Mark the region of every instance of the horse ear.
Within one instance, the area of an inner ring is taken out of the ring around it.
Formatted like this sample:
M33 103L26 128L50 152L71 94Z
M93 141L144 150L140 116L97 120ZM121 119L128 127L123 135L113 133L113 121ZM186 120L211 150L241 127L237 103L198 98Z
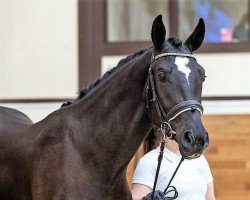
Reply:
M157 50L161 50L163 44L165 40L166 32L166 30L162 20L162 15L158 15L155 19L152 26L151 34L151 38L154 45L156 49Z
M203 19L201 18L200 18L198 23L192 34L188 37L184 44L192 51L190 52L196 51L201 45L203 41L205 34L205 24Z

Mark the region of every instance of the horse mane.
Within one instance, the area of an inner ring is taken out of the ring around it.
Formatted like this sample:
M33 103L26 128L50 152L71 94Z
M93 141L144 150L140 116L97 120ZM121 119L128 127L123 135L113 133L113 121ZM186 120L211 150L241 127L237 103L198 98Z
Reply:
M127 58L122 59L118 62L117 66L114 67L110 70L105 73L101 78L97 80L92 84L87 87L87 88L80 91L79 96L74 100L69 102L63 103L61 107L64 107L70 105L78 100L83 98L85 96L94 88L102 82L102 80L106 79L108 77L115 71L119 68L123 66L127 63L135 58L140 55L146 52L149 49L143 49L139 51L126 57Z
M89 91L90 91L102 82L102 80L106 79L108 77L115 71L122 66L135 58L140 55L146 52L149 49L142 49L135 53L130 55L123 59L121 59L115 67L105 73L101 78L97 80L92 84L87 87L87 88L80 91L79 96L74 100L69 102L63 103L61 107L67 106L75 102L80 99L81 99L89 93ZM179 47L182 46L182 41L177 38L168 38L167 41L170 44L175 47Z

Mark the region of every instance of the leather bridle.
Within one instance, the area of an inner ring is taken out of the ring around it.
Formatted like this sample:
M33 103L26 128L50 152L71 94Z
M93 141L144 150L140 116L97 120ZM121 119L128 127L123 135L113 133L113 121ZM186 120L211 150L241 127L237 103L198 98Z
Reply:
M152 55L149 68L148 71L148 75L147 96L147 107L150 113L149 105L150 105L149 101L154 103L156 107L157 112L160 117L161 123L160 121L161 126L161 130L163 134L170 138L176 133L172 128L170 123L180 115L185 112L189 111L193 111L194 112L196 110L200 112L200 114L203 114L203 107L198 101L194 100L190 100L184 101L178 104L173 107L166 113L161 104L157 95L157 92L151 66L154 62L156 60L162 57L170 56L189 57L193 58L196 60L194 56L190 54L172 53L163 53L156 56ZM152 99L148 99L150 95L149 95L151 92Z
M161 122L160 123L162 135L163 135L160 147L160 150L158 158L158 163L152 192L149 199L154 199L154 196L158 177L164 150L166 139L167 137L173 140L173 135L176 135L176 132L172 128L170 123L180 115L185 112L190 111L194 112L196 110L203 114L203 107L198 101L194 100L187 100L177 104L173 107L166 113L163 107L160 102L158 97L151 66L154 61L162 57L168 56L172 56L189 57L194 58L196 61L195 57L189 54L173 53L163 53L156 56L152 55L148 71L147 96L147 107L150 117L151 115L149 105L150 107L149 101L154 103L156 107L157 112L160 117ZM175 187L171 186L170 185L182 162L185 159L182 157L164 192L164 196L168 194L168 189L171 188L170 192L174 192L174 197L165 197L165 199L175 199L178 197L178 193ZM149 100L150 94L151 92L152 99ZM143 198L146 199L148 198Z

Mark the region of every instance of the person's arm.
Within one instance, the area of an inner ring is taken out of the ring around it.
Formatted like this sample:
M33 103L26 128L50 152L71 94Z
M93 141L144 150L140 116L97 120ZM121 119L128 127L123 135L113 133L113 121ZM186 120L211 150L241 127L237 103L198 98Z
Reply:
M205 195L206 199L207 200L216 200L215 195L214 189L213 178L210 168L209 164L206 158L202 155L201 157L203 160L204 173L204 177L207 184L207 188L206 197Z
M209 183L207 185L206 200L216 200L214 192L214 187L213 182Z
M141 199L149 193L152 192L152 188L149 187L145 185L134 183L133 183L131 187L132 199L135 200L143 200Z

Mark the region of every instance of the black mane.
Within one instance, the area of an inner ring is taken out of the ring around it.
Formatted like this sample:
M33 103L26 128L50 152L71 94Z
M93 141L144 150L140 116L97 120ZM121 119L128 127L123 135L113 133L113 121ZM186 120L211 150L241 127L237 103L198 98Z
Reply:
M61 107L67 106L78 100L82 98L88 94L90 90L94 88L103 80L110 75L119 68L133 59L137 57L137 56L142 54L146 52L149 49L143 49L131 55L130 55L123 59L121 59L115 67L105 73L102 77L92 84L87 87L87 88L80 91L79 96L74 100L70 102L63 103Z
M89 91L96 87L100 82L110 75L119 68L139 55L140 55L147 51L149 49L143 49L139 51L126 57L127 58L122 59L118 62L117 66L116 66L110 70L105 73L102 77L92 84L90 85L86 88L79 92L79 96L74 100L69 102L63 103L61 107L67 106L80 99L81 99L89 93ZM169 38L168 37L167 42L175 47L179 47L182 46L182 41L177 38Z

